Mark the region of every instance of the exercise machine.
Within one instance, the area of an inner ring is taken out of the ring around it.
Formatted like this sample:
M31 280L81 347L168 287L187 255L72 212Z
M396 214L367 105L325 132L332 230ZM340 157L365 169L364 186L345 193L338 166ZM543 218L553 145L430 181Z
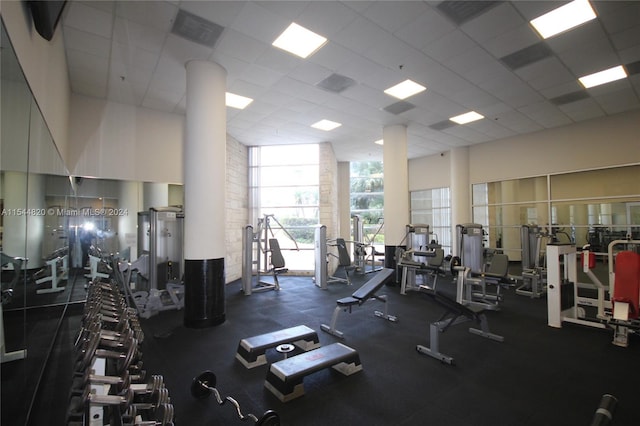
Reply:
M130 265L131 272L137 270L135 285L136 289L134 296L140 317L147 318L161 311L182 309L184 305L184 286L182 274L184 259L183 253L184 215L181 208L173 207L154 207L147 211L138 213L138 252L141 260L146 255L147 259L134 262ZM120 270L128 270L124 265L119 265ZM131 291L131 282L125 283Z
M342 283L351 284L349 273L358 269L356 264L352 263L350 255L347 246L347 241L341 238L333 239L327 239L326 230L326 225L318 225L314 231L314 260L315 268L314 279L315 285L323 289L327 289L329 284L338 282ZM335 276L330 274L329 270L334 268L335 263L332 259L337 260L336 271L339 266L345 271L345 278ZM335 247L337 254L329 251L328 247Z
M364 223L362 219L359 215L352 214L351 218L353 241L353 248L354 264L357 270L363 273L371 273L376 272L382 269L381 258L384 259L384 253L378 252L375 247L375 240L377 236L381 231L383 227L383 222L379 223L378 227L371 238L367 238L364 228Z
M436 239L430 240L430 235L434 235L429 230L429 225L425 224L410 224L406 226L406 232L403 242L407 241L406 251L402 250L397 257L397 268L401 270L401 285L400 294L405 295L407 291L418 290L420 285L426 285L435 289L444 259L444 251L438 243Z
M606 329L605 319L587 318L585 307L594 307L604 303L604 291L599 292L599 299L579 295L577 276L577 250L574 244L566 244L552 243L547 246L547 291L548 325L557 328L561 328L563 321L597 328ZM589 260L588 252L585 257Z
M456 302L466 306L471 305L491 310L498 310L502 301L501 287L511 284L508 274L509 259L507 255L492 249L484 248L484 232L481 224L469 223L467 224L460 224L456 226L457 243L459 248L460 258L452 261L453 270L457 271L457 285Z
M278 275L288 272L280 246L271 225L271 221L275 222L280 228L295 245L295 250L299 249L296 241L275 217L273 214L266 214L258 220L256 229L251 225L246 225L243 230L242 265L242 289L245 295L250 295L254 292L269 290L280 290ZM262 280L263 274L271 274L272 282ZM256 284L254 286L254 276Z
M22 257L12 257L0 251L0 256L2 271L2 275L6 274L9 270L4 269L11 265L12 279L6 284L2 282L1 296L1 300L3 304L11 302L16 284L17 284L21 277L23 272L24 267L26 272L27 259Z
M546 293L547 275L545 260L545 255L546 245L552 242L552 238L550 234L542 231L538 225L523 225L520 229L522 254L521 256L522 268L521 284L516 289L516 294L521 295L528 296L532 298L539 298Z

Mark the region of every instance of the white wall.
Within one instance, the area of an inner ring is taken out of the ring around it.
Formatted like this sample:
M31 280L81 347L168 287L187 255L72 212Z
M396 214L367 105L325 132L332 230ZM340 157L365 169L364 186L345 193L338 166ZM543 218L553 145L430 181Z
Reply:
M617 115L515 137L477 145L470 146L470 183L486 182L555 173L606 167L636 163L640 162L640 111L633 111Z
M38 34L33 26L31 16L24 1L2 1L2 19L18 59L34 97L50 130L52 136L65 162L67 162L68 148L68 131L70 86L62 33L59 27L51 41L47 41Z
M179 183L183 182L183 155L182 148L184 132L184 116L147 109L74 94L71 98L71 106L70 143L71 153L68 164L72 174L82 176L94 176L102 178L152 182Z
M612 116L515 137L469 146L469 176L470 184L574 171L640 163L640 111L633 111ZM448 153L409 160L409 191L450 186L451 180Z

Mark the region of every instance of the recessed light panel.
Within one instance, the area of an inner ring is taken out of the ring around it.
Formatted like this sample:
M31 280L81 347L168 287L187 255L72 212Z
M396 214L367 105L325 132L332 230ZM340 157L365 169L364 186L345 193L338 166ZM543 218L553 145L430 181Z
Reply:
M456 123L461 125L465 124L482 119L485 117L481 115L474 111L472 111L470 112L453 117L450 118L450 120Z
M590 88L617 80L627 77L627 73L622 66L618 66L585 76L579 78L580 83L586 88Z
M225 96L226 106L238 109L243 109L247 107L253 100L253 99L235 94L226 92Z
M273 46L284 50L305 59L326 43L327 39L293 22L272 44Z
M383 139L379 139L379 140L374 141L375 144L380 145L384 145L384 143Z
M409 79L408 79L400 83L385 90L384 91L385 93L395 97L402 100L421 92L427 88Z
M329 131L341 126L341 123L334 122L329 120L323 119L311 125L311 127L322 130L327 131Z
M530 21L531 24L544 39L551 37L562 32L566 31L592 19L596 18L596 15L588 0L575 0L569 3Z

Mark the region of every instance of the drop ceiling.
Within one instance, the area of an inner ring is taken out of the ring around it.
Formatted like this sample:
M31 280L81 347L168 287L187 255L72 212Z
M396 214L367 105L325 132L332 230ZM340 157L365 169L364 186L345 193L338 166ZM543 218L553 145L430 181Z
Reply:
M407 126L409 159L466 146L602 117L640 108L640 1L591 1L598 18L567 32L543 41L527 22L565 3L550 1L481 2L381 1L68 1L62 22L72 92L176 114L185 114L186 60L195 59L214 61L227 69L227 91L255 99L245 110L227 108L227 133L245 145L265 145L331 142L339 161L382 160L382 147L375 145L386 125L403 124ZM292 21L329 39L322 48L304 60L270 45ZM628 78L586 90L576 78L621 64L634 71ZM219 33L202 44L171 32L178 15L189 30L203 22L211 22ZM427 90L400 102L382 91L409 78L426 86ZM447 119L472 110L484 115L485 119L464 125L454 124ZM314 129L310 125L325 118L343 124L331 132Z

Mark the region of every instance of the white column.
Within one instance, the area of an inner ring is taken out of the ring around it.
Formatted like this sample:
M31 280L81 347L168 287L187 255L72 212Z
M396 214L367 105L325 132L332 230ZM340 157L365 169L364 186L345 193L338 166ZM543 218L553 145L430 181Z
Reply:
M143 185L143 210L146 211L153 207L167 207L169 204L169 195L168 184L164 183L146 182Z
M129 260L137 260L137 214L140 209L139 202L139 183L132 181L121 181L119 188L119 202L118 206L123 214L118 217L118 250L121 252L127 248L130 248L130 253Z
M187 87L186 137L184 151L185 224L184 228L185 282L185 325L189 327L205 327L220 324L225 321L225 308L224 295L225 275L224 268L226 219L225 215L226 161L226 70L218 64L206 61L193 60L186 63Z
M451 196L451 208L452 222L451 220L452 234L455 240L456 230L458 224L470 223L472 221L469 170L469 153L467 147L461 147L452 149L450 158L451 184L450 192ZM454 256L459 256L457 244L453 243L452 251Z
M399 246L406 246L406 242L403 242L406 231L406 226L409 222L408 162L407 155L407 130L405 125L394 125L383 128L383 141L384 203L384 227L385 249L385 267L396 268L395 250Z

